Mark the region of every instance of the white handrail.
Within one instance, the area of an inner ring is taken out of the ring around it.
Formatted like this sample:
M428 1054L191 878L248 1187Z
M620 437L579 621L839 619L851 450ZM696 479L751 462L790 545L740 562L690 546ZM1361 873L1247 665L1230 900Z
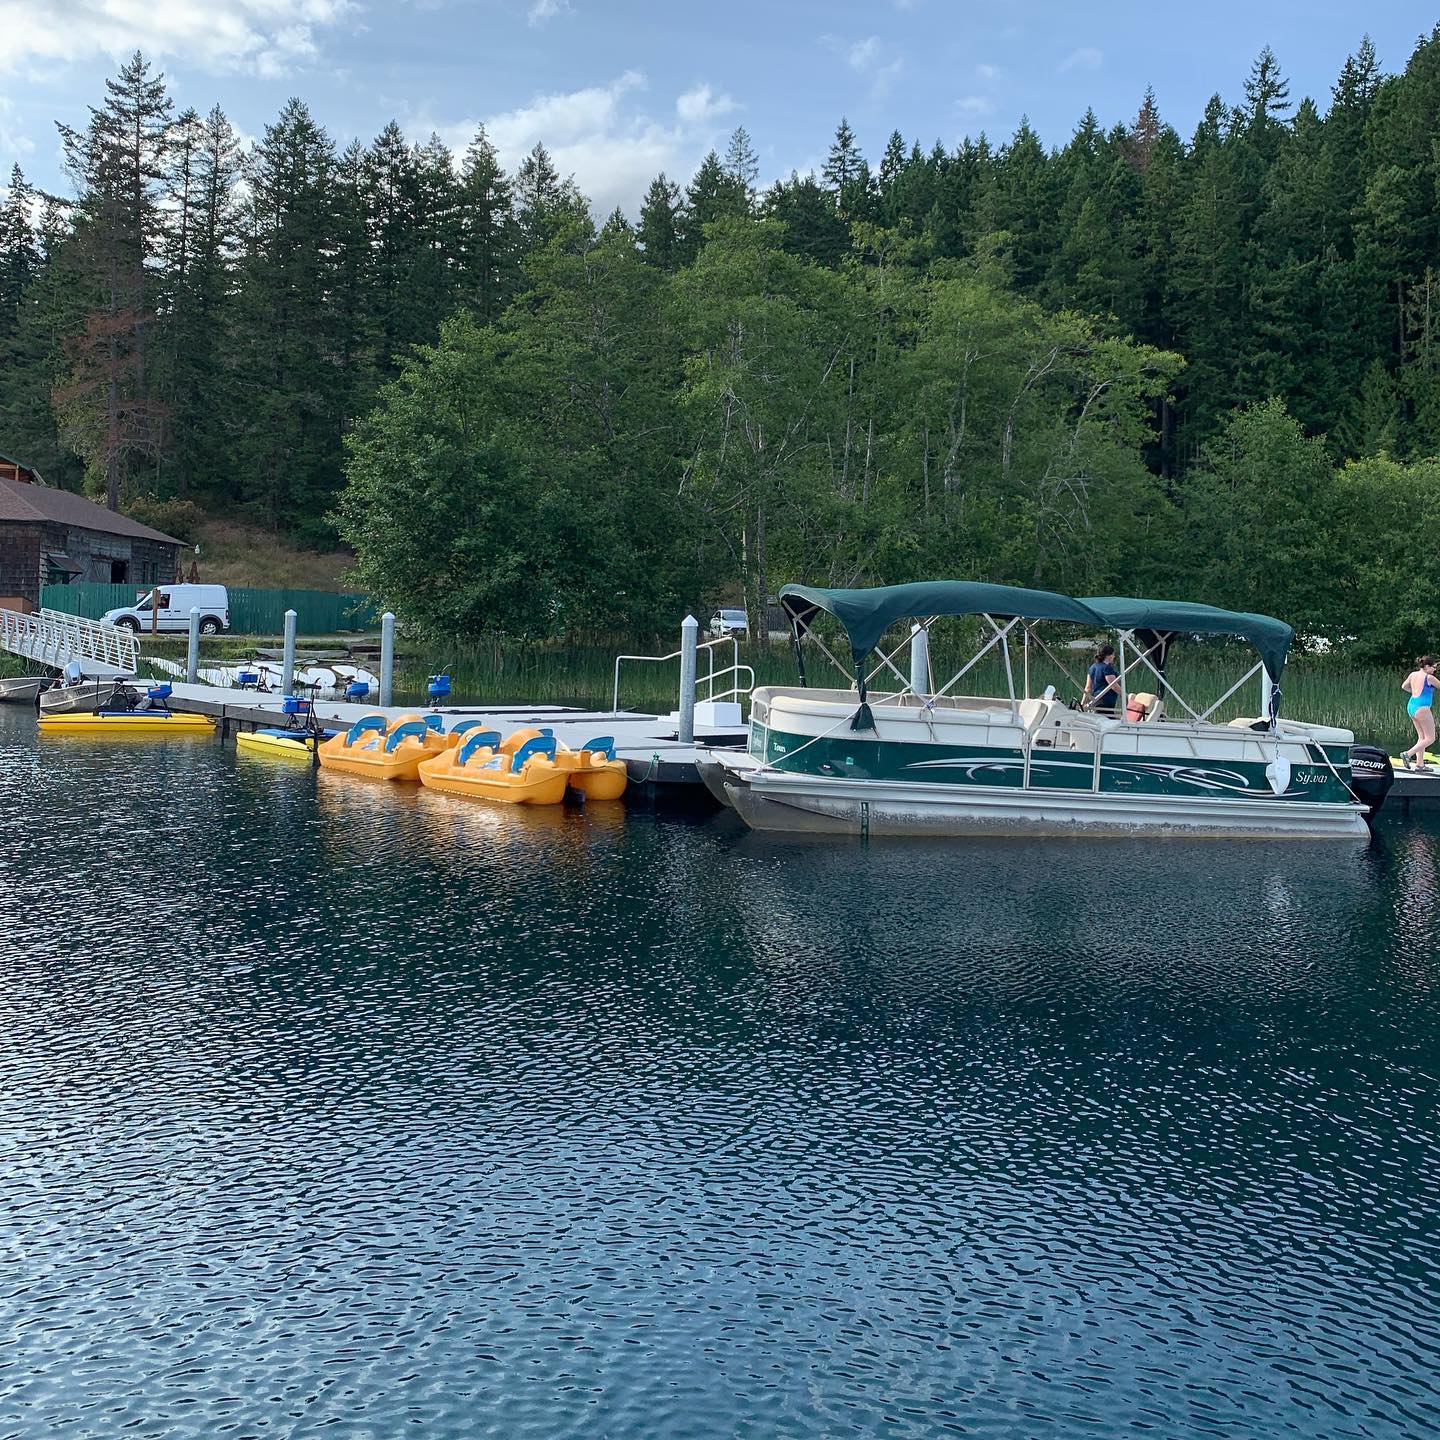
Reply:
M32 614L0 609L0 648L30 660L59 670L75 660L116 673L133 675L138 668L139 646L137 637L128 631L83 617L47 609Z
M708 671L696 679L697 692L702 684L707 688L703 700L713 702L748 695L755 685L755 676L753 668L740 662L738 642L732 634L697 644L697 652L705 651ZM662 656L624 654L616 657L612 695L612 716L620 713L618 702L622 662L647 663L663 663L679 659L683 652L678 650ZM715 649L726 644L732 647L732 664L717 670L715 666ZM730 675L735 675L735 683L717 695L715 691L716 682ZM749 686L742 685L740 681L741 671L749 675Z

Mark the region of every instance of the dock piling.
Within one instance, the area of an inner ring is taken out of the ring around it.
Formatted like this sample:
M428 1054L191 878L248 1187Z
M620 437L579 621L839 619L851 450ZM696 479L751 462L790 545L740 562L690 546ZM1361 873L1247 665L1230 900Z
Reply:
M291 696L294 692L294 676L296 656L297 612L293 609L286 609L284 616L284 624L282 692L284 696Z
M693 615L687 615L682 622L680 683L678 715L678 739L683 744L693 743L696 689L698 622Z
M198 684L199 658L199 638L200 612L198 608L192 606L189 612L186 675L187 684Z
M393 612L387 611L381 616L381 647L379 685L379 704L383 707L389 707L392 703L394 657L395 616Z

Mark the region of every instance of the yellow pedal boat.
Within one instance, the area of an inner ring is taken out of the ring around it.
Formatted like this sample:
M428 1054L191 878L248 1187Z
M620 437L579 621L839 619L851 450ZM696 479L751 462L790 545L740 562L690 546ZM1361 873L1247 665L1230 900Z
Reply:
M624 762L616 757L613 737L603 736L589 740L581 747L573 750L557 741L554 762L557 768L565 772L569 787L587 800L601 801L615 800L622 797L628 785L628 772ZM553 736L549 728L516 730L500 746L501 753L511 753L538 736Z
M556 743L553 737L535 735L508 752L503 751L499 732L473 729L438 754L423 759L418 767L421 784L444 793L507 804L556 805L563 801L567 785L567 774L555 765Z
M131 711L103 711L92 713L75 713L41 714L36 721L42 735L114 735L127 737L195 735L213 733L214 719L205 715L164 710L135 710Z
M357 721L345 731L319 745L316 754L323 768L361 777L380 780L416 780L420 762L445 749L446 739L442 732L443 720L437 715L426 716L412 715L402 716L392 723L381 714L371 714Z

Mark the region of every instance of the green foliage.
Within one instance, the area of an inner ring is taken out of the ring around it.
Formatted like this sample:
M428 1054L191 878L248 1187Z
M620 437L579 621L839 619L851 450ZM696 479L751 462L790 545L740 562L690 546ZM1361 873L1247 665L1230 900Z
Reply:
M1184 141L1147 91L1132 122L1106 132L1088 111L1063 147L1050 150L1027 122L999 145L982 136L928 149L893 132L874 169L843 120L819 174L793 174L760 193L756 146L742 129L682 187L663 176L598 229L587 202L541 143L508 176L483 129L458 160L436 136L416 145L394 126L341 152L303 104L292 100L246 154L221 112L175 114L162 78L134 56L81 128L61 128L76 196L42 211L17 168L0 219L0 447L118 504L178 498L234 510L320 544L341 524L371 585L434 631L539 635L670 626L677 611L722 599L757 608L791 575L840 583L949 573L1084 588L1190 594L1277 610L1305 630L1385 650L1412 648L1428 610L1387 611L1385 555L1409 555L1407 491L1424 514L1440 429L1440 27L1390 76L1365 40L1338 75L1327 110L1291 95L1274 53L1260 53L1235 105L1216 95ZM1359 521L1371 500L1381 528Z

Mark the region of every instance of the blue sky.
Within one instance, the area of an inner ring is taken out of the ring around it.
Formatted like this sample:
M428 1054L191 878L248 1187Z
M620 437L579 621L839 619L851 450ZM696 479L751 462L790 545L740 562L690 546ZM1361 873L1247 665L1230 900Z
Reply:
M1163 116L1188 134L1211 92L1237 102L1251 61L1266 43L1276 51L1295 98L1311 93L1324 104L1341 65L1368 29L1387 70L1402 68L1418 35L1440 21L1440 5L1394 0L1364 7L1336 0L1220 0L1184 7L1141 0L1022 0L982 5L969 0L728 0L723 4L634 0L0 0L0 164L18 159L34 182L63 188L53 121L79 122L119 60L138 46L164 68L178 103L204 110L218 101L245 136L257 136L289 95L300 95L337 140L369 139L392 117L417 139L435 130L459 148L484 120L509 164L541 138L603 213L618 203L633 214L649 179L662 168L681 180L740 123L752 134L765 179L820 164L840 115L848 116L867 154L877 159L892 128L929 146L981 131L1003 139L1026 114L1048 144L1062 143L1089 104L1105 126L1132 118L1147 84L1154 86Z

